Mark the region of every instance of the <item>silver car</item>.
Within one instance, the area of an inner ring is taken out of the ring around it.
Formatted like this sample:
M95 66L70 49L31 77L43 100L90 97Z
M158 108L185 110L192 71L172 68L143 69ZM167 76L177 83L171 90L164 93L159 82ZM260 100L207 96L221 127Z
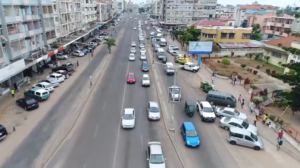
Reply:
M131 48L130 52L135 54L136 53L136 49L135 48Z
M146 153L148 163L148 167L151 168L166 168L166 164L165 162L166 158L164 157L162 149L161 144L160 142L148 142L148 145Z
M247 122L247 115L236 110L237 109L226 107L222 108L217 108L216 111L216 116L222 118L222 117L226 117L235 118L242 119L242 120Z
M261 138L253 134L249 131L241 128L235 127L231 127L229 131L230 132L228 138L228 142L233 145L239 145L248 147L252 148L256 150L264 149L264 144Z
M142 42L139 47L141 48L145 48L145 46Z
M250 124L240 119L227 117L224 117L220 120L219 125L220 127L226 129L224 130L228 130L232 127L237 127L243 129L248 130L255 135L258 135L258 128L253 125Z

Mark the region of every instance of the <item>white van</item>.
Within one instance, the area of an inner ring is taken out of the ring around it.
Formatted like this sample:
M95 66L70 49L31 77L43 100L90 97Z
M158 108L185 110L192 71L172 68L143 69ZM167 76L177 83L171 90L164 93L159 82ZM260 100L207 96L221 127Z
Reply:
M261 138L253 134L248 130L242 129L243 128L234 127L230 127L229 133L228 142L233 145L237 145L244 146L252 148L256 150L264 149L264 144Z
M165 38L160 38L160 40L159 45L163 47L167 46L167 42Z
M166 55L166 54L163 48L158 48L157 51L157 55L158 59L162 59L167 56Z
M172 63L170 62L166 62L165 66L165 70L167 75L174 75L175 71L175 69Z

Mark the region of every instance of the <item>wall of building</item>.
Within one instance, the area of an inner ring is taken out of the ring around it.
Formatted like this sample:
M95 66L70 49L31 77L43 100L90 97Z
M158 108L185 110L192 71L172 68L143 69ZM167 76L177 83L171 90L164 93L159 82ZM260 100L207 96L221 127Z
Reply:
M250 35L252 31L252 28L240 28L236 29L232 27L233 28L226 28L228 29L222 28L218 29L216 28L212 28L204 27L202 28L201 39L203 41L208 40L213 38L216 42L223 42L230 43L228 42L237 43L248 43L250 40ZM209 38L205 37L205 34L211 34L215 35L211 38ZM222 33L226 33L227 34L227 38L223 38L221 37ZM229 34L234 32L234 38L229 38ZM243 38L243 34L245 37L245 34L249 34L249 38Z
M283 63L281 64L287 63L288 57L289 54L286 55L281 53L282 52L286 52L280 47L267 44L265 44L266 49L265 47L263 54L265 56L270 56L269 61L269 63L279 66L281 65L278 63ZM271 48L275 50L274 51L269 49L267 48Z

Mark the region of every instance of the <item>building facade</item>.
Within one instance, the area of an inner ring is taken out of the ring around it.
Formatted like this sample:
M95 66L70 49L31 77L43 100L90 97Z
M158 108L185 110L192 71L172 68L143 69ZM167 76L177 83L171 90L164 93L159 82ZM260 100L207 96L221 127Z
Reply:
M2 44L0 48L0 96L8 92L11 85L15 83L18 85L24 84L24 75L22 71L27 68L31 68L36 71L40 65L44 63L41 57L43 53L50 45L56 41L55 27L54 22L53 10L52 6L53 4L52 0L13 1L5 0L0 0L0 6L1 42Z
M284 16L279 17L274 13L263 11L252 11L246 13L245 16L247 18L249 26L253 25L254 24L259 24L261 28L261 32L263 35L263 39L268 39L286 37L292 32L292 25L295 19L294 17L286 14L282 15Z
M216 16L217 18L222 17L224 17L233 18L234 11L234 7L230 6L223 6L219 4L216 6Z
M157 1L153 3L152 8L153 14L155 19L161 19L162 17L162 7L163 9L162 5L162 1Z
M234 10L233 18L235 19L235 26L240 26L244 23L247 22L246 14L245 13L253 11L264 11L274 13L276 13L276 10L274 6L268 5L263 5L259 4L256 2L255 2L251 5L237 5Z
M180 0L166 0L161 2L163 2L162 9L163 7L162 14L162 21L167 25L181 25L186 24L192 21L202 20L209 19L214 19L215 17L216 12L217 0L200 0L196 1L192 0L188 0L184 1Z
M97 22L104 22L108 20L109 19L108 16L109 18L108 12L109 14L108 9L108 4L104 1L98 0L97 2L97 6L96 10L98 11L96 11L97 17Z

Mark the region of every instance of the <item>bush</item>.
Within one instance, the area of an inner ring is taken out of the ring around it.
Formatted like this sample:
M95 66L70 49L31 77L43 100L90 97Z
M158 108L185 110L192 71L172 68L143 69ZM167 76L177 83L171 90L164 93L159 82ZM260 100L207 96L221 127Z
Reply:
M268 118L272 121L274 122L276 118L276 116L274 115L269 115Z
M276 121L276 122L282 126L284 122L284 121L279 119L278 117Z
M256 70L254 70L253 73L255 75L259 72Z
M222 57L222 63L225 65L229 65L230 64L230 60L228 58L224 57L223 59Z
M290 75L296 75L296 71L292 69L290 69L288 73Z
M241 57L239 54L237 57Z
M258 65L257 64L256 69L260 69L260 65Z
M257 96L253 98L253 102L256 106L263 102L263 101L262 97Z
M243 68L244 68L248 65L244 64L239 65Z
M272 70L272 74L276 74L276 71L274 70Z
M223 58L228 58L228 55L224 55L226 56L223 56Z
M270 74L270 69L266 69L266 73L269 74Z

